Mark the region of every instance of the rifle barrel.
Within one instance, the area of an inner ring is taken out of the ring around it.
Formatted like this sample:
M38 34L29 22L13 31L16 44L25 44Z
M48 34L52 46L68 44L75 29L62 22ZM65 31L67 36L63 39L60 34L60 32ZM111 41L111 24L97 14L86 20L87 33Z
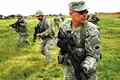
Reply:
M8 26L6 26L6 28L10 27L10 25Z

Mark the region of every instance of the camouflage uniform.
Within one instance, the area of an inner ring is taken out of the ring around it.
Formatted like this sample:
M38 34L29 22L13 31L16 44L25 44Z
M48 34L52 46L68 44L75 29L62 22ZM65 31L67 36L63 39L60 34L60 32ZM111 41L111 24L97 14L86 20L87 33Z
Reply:
M26 21L22 18L23 16L19 14L17 15L18 19L16 22L17 23L13 25L16 27L14 27L16 31L18 34L18 44L21 45L22 43L22 39L28 43L30 45L31 44L29 40L27 38L28 35L26 25L27 27L27 25Z
M86 21L84 24L78 25L80 26L76 28L72 28L71 24L72 20L70 19L71 20L67 20L63 22L60 26L60 27L64 32L69 31L76 36L76 47L75 45L74 50L78 50L78 55L80 56L85 55L85 56L81 64L81 65L83 68L84 72L87 76L88 80L98 80L97 73L96 75L96 70L98 63L98 62L100 59L100 53L101 55L100 48L100 34L99 27L98 27L95 25L91 23ZM61 58L61 61L63 61L62 65L63 64L67 66L67 69L64 75L64 80L77 80L75 75L74 73L74 69L72 65L70 59L69 61L68 56L67 54L61 55L60 53L59 58ZM86 9L85 7L79 8L81 7L76 7L80 5L81 5L82 1L78 2L73 2L72 8L77 9L78 9L78 8L82 10ZM77 4L75 3L80 4L76 6L76 5L73 4ZM59 42L59 39L58 40Z
M88 15L87 18L88 21L94 23L92 24L98 25L99 20L100 20L97 16L96 14L90 14L92 15Z
M55 17L54 20L54 25L56 28L56 25L59 29L59 25L60 21L59 17Z
M46 58L46 59L48 62L52 62L52 58L51 54L52 56L51 51L52 47L54 38L54 31L52 29L52 24L50 20L44 17L43 20L39 20L38 24L37 25L39 26L39 30L42 30L38 33L40 34L40 38L43 39L39 42L41 42L40 45L40 49L42 53ZM41 13L37 13L39 14L35 14L39 16L40 14L41 16ZM43 14L42 15L43 17Z

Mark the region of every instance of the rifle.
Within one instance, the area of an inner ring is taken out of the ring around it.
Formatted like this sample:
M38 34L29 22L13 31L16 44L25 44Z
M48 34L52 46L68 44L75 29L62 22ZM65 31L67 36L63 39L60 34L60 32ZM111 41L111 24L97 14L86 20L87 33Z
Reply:
M66 47L62 48L59 46L60 45L62 45L58 43L58 48L59 47L60 47L62 51L63 48L63 53L65 51L67 55L68 53L68 58L69 58L74 68L75 75L77 79L78 80L87 80L87 77L83 70L81 65L80 65L82 61L82 59L78 59L78 56L77 58L74 56L75 52L73 55L73 51L71 45L74 45L74 41L70 41L71 37L70 39L71 36L68 36L70 35L64 32L63 31L60 27L60 29L58 34L58 38L62 39L65 43L67 41L66 45L64 45L68 48L64 49ZM72 40L74 40L73 38ZM70 32L69 31L69 33L70 33ZM67 49L67 50L66 51L66 49Z
M10 27L14 28L21 25L19 24L24 22L23 21L19 22L18 21L14 23L7 26L6 27L6 28Z
M6 27L6 28L10 27L14 28L16 24L17 23L12 23L14 24L11 24L7 26Z

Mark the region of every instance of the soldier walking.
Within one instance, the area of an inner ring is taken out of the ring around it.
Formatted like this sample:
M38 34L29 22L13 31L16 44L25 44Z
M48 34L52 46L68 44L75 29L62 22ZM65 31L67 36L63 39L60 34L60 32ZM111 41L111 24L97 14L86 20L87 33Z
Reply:
M67 66L67 68L64 76L64 80L98 80L97 74L97 70L96 70L98 62L99 62L100 58L101 51L100 50L100 31L98 26L91 23L87 21L86 20L87 15L88 11L85 5L85 2L83 1L73 1L69 3L69 7L70 13L69 11L70 16L72 19L64 21L60 26L60 28L58 34L58 40L57 44L60 49L61 49L58 57L58 62Z
M38 24L36 25L35 30L39 32L36 34L35 32L34 36L38 36L43 40L39 41L42 42L40 44L40 48L41 52L46 58L47 62L51 63L52 61L52 56L51 51L54 39L54 35L55 36L53 29L52 31L52 24L50 20L43 15L45 14L41 11L37 11L35 14L38 20Z
M18 44L20 47L22 43L22 39L27 43L30 45L32 44L30 43L29 39L26 38L30 35L27 33L27 29L26 25L27 27L27 22L24 20L23 15L19 14L17 16L18 20L13 24L9 26L13 26L11 27L15 29L15 30L18 34L17 33L18 39Z

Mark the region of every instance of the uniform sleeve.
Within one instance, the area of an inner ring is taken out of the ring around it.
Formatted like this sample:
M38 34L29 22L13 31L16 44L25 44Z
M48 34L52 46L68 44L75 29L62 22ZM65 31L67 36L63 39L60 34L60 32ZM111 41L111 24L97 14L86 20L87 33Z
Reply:
M93 70L93 67L94 69L100 59L100 53L101 55L100 46L100 31L96 28L92 28L88 30L86 34L87 38L85 40L85 45L86 57L83 63L82 62L82 66L86 69L85 70L86 73L92 70Z
M52 33L51 28L52 28L51 21L47 19L46 20L44 28L45 27L46 27L46 31L45 31L39 34L42 36L46 36L51 34Z

